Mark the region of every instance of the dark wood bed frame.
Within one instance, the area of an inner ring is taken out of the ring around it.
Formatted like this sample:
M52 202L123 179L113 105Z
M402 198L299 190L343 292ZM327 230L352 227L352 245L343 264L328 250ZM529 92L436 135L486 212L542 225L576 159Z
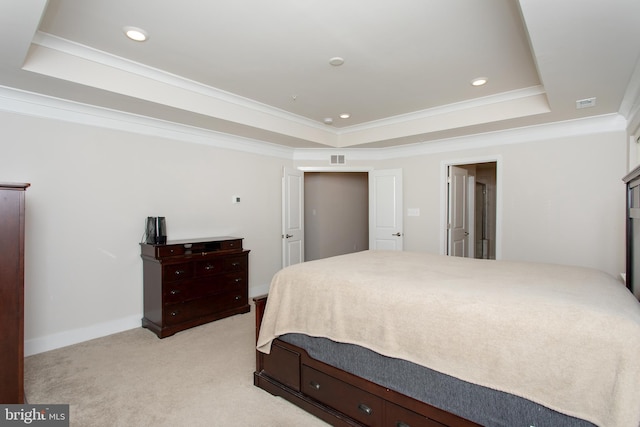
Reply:
M256 351L256 370L254 374L254 385L287 400L332 425L337 426L444 427L470 427L479 425L427 404L311 358L303 349L280 340L275 339L269 355ZM256 310L256 341L267 301L267 295L254 298Z

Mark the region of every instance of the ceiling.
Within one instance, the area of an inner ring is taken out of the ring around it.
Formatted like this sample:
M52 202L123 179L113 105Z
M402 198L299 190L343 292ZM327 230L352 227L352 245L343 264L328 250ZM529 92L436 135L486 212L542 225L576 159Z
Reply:
M291 147L388 147L545 123L616 113L627 117L638 97L638 63L640 56L640 1L636 0L290 0L182 0L178 2L167 0L2 0L0 8L0 85L24 91ZM136 42L125 38L124 26L142 27L148 34L148 41ZM470 82L477 77L488 77L488 84L475 88ZM576 108L577 101L595 98L595 106ZM335 56L345 60L339 67L330 64ZM350 118L340 119L340 113L350 113Z

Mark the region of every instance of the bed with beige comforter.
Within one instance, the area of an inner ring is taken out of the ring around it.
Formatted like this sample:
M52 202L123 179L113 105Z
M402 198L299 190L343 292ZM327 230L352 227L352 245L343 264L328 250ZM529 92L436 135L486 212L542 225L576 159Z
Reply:
M586 420L600 426L625 427L640 425L640 305L620 280L597 270L548 264L468 259L413 252L365 251L296 265L280 270L273 279L257 345L259 351L268 353L272 339L287 333L299 333L362 346L386 356L407 360L465 381L523 397L564 414Z

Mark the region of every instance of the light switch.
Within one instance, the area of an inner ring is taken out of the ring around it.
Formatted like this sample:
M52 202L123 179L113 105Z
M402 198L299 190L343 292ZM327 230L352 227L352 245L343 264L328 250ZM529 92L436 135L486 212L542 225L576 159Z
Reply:
M232 199L232 203L237 204L235 203L240 203L240 199L241 200L239 196L233 196Z

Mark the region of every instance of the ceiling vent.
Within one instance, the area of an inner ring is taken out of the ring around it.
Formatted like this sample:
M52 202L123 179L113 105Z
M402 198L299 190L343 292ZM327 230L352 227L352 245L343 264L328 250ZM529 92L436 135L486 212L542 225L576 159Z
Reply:
M344 165L345 163L345 156L343 155L331 155L330 158L330 164L333 165Z
M576 101L576 108L579 109L593 107L596 105L596 99L597 98L593 97L592 98L588 98L579 100Z

